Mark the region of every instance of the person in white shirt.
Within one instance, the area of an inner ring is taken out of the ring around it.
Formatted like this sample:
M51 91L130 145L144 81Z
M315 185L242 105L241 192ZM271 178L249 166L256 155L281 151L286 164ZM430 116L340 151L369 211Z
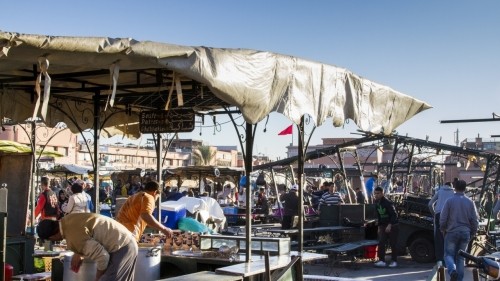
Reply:
M83 192L83 185L78 181L72 184L71 189L73 193L69 198L67 203L63 210L66 214L75 213L88 213L90 212L89 205L89 198L86 193Z
M245 207L246 205L246 188L241 186L240 191L238 198L239 203L238 201L238 203L240 207Z

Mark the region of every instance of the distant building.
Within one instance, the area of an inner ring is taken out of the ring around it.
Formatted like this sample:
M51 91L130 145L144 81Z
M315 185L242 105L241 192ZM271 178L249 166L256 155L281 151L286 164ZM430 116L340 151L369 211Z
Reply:
M36 150L53 151L63 155L62 157L41 157L39 163L39 168L50 169L56 164L73 164L77 162L77 153L78 147L77 140L77 136L70 131L70 130L63 127L56 128L46 127L41 125L35 127L36 136L35 141ZM0 134L0 139L13 141L30 146L31 146L31 134L32 132L31 125L27 124L19 124L17 125L3 125Z
M157 169L157 159L155 147L153 142L148 141L145 146L139 146L132 144L125 145L123 144L109 144L100 146L100 164L103 166L111 166L118 170L124 170L140 168L145 169ZM202 141L189 139L179 139L172 142L167 152L163 151L163 167L168 169L194 165L194 161L192 155L195 148L202 145ZM235 146L220 146L222 147L211 146L211 150L215 151L215 157L210 164L215 166L236 167L238 163L237 158L238 152ZM87 148L82 141L80 148L79 155L79 164L84 165L91 165L90 156L93 152L93 147ZM168 140L163 140L163 148L166 148Z
M39 168L50 169L59 164L76 164L84 166L92 166L92 159L94 155L94 144L78 141L78 135L74 134L63 126L55 129L41 125L36 127L36 136L35 141L37 149L42 149L46 151L54 151L64 155L60 158L45 157L40 159ZM132 143L100 144L98 160L100 165L111 170L126 170L139 168L146 169L157 169L157 160L154 140L149 139L145 145L138 146ZM203 141L191 139L174 139L167 151L162 154L164 168L174 168L194 165L192 154L196 147L203 145ZM239 159L239 153L236 146L210 146L216 153L212 165L231 167L242 167L242 163ZM31 146L31 128L30 124L10 125L4 125L0 133L0 139L14 141ZM166 149L169 140L163 139L163 148Z
M494 138L488 139L484 139L482 138L478 135L477 137L472 139L470 138L465 139L461 142L461 146L466 148L484 151L496 153L500 152L500 141L496 141L498 140Z

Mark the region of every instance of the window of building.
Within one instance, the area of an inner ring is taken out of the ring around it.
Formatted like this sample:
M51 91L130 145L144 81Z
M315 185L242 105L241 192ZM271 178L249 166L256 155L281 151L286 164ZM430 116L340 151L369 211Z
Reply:
M495 143L489 142L487 143L483 143L483 149L486 150L495 150L496 146L495 147Z

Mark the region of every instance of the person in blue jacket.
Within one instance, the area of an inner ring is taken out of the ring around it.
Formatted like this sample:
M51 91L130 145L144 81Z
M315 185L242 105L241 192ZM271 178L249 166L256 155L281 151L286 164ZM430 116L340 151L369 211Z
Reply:
M372 194L373 196L373 191L375 187L377 184L378 176L376 172L372 172L371 177L366 181L365 186L368 199L367 197L368 204L373 202Z

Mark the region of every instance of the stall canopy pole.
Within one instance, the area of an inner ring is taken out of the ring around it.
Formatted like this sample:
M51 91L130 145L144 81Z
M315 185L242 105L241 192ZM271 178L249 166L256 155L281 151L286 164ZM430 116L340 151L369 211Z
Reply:
M391 160L391 164L389 167L389 171L387 175L388 189L389 187L389 189L393 187L392 184L392 178L394 178L393 174L395 169L395 161L397 153L399 149L398 147L400 143L399 144L399 139L396 139L394 144L392 157ZM389 190L384 191L387 192L389 192ZM390 141L392 139L389 139L389 143Z
M273 168L271 168L271 175L273 183L275 195L276 195L276 201L280 216L280 220L282 223L283 215L282 208L282 204L280 198L280 194L277 185L276 181L275 172ZM286 191L286 186L285 188L285 193Z
M30 195L31 207L30 211L31 213L31 223L30 234L35 236L35 196L37 187L38 179L38 170L36 166L36 124L35 120L32 120L31 125L31 134L32 156L32 161L31 182L31 186L32 186Z
M406 187L405 185L404 192L405 194L413 189L413 185L412 183L413 179L413 175L411 172L412 168L412 164L414 153L415 144L412 144L410 152L408 159L408 164L406 172L407 174Z
M100 161L99 157L100 137L100 91L96 91L94 95L94 184L95 202L93 202L95 207L95 211L98 215L100 213L99 196L99 179Z
M251 226L252 228L251 220L251 216L253 199L250 182L250 175L252 171L252 161L254 136L253 133L253 125L249 123L246 123L246 139L245 160L244 158L245 166L245 171L247 178L245 186L246 186L246 215L246 223L245 232L246 238L245 261L250 263L251 259Z
M164 191L162 180L162 174L163 176L162 169L163 171L162 164L162 146L163 148L162 141L162 137L160 133L159 133L157 134L156 135L156 154L157 160L156 158L157 164L157 175L156 179L158 182L160 186L162 186L161 192L163 193ZM159 203L158 205L158 214L157 218L160 222L161 220L161 207ZM161 197L160 195L159 201L161 202L162 195Z
M303 189L304 181L304 161L305 157L304 134L304 128L305 118L303 115L299 126L298 147L298 172L299 198L299 213L298 228L299 236L298 247L299 252L298 275L297 273L298 280L303 280L303 267L302 263L303 241L304 241L303 232L304 224L303 226L304 214L304 203L303 199L304 187Z

